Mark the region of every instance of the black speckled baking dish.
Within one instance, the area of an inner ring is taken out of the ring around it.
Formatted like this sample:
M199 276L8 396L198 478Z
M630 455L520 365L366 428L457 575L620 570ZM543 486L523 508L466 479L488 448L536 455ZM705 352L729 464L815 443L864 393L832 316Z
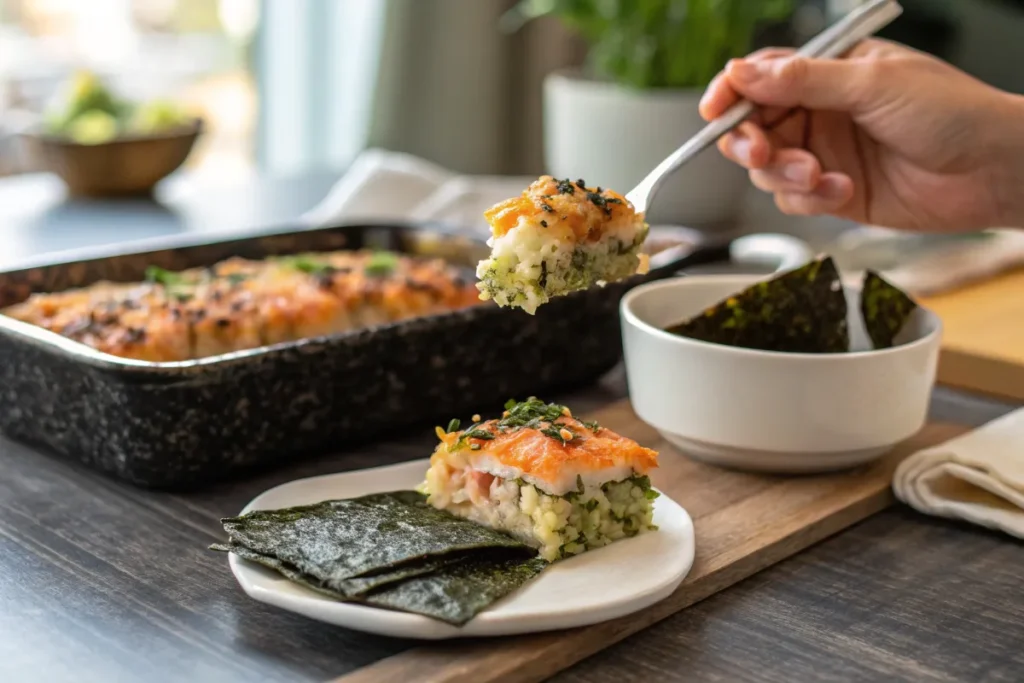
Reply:
M683 265L722 258L722 248L682 249L688 253L633 279L554 300L531 315L485 303L464 310L330 336L180 363L147 363L110 356L31 325L0 316L0 428L11 437L75 459L140 486L156 488L195 487L250 468L343 449L346 444L405 427L495 408L511 397L542 395L591 380L613 367L621 355L618 303L625 291L643 281L669 275ZM254 258L300 252L370 247L441 256L470 270L487 250L486 243L452 233L437 225L357 225L274 233L213 243L168 242L142 252L117 254L0 273L0 308L18 303L37 291L56 292L102 280L139 281L150 264L173 270L209 265L233 255Z

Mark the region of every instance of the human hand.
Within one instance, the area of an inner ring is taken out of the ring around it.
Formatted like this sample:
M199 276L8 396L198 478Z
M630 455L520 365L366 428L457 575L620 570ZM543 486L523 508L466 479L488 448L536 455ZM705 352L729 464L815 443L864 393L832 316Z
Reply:
M800 215L829 214L872 225L928 231L956 232L996 227L1024 227L1024 99L996 89L931 56L886 41L864 40L842 60L819 60L796 57L791 49L766 49L730 63L711 83L699 107L706 121L718 117L741 96L759 105L759 112L719 141L719 149L726 157L748 169L754 186L774 194L776 203L784 213Z

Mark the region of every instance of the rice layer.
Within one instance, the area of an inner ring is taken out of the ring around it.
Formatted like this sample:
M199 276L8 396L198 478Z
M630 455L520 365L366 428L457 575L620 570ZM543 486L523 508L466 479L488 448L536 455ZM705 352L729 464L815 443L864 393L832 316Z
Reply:
M567 239L556 230L537 229L528 217L522 217L517 226L502 236L490 238L491 257L479 263L477 269L481 299L490 299L501 306L516 306L531 314L553 297L588 288L598 283L618 281L635 274L641 269L640 248L646 238L647 228L643 223L638 230L634 224L626 224L618 231L611 231L598 241L582 242Z
M562 496L551 495L520 479L508 480L481 473L469 473L464 477L446 478L447 468L432 467L422 488L431 504L454 514L503 531L536 548L543 559L553 561L605 546L617 540L634 536L656 528L652 521L653 510L652 501L659 495L651 488L648 476L634 476L624 480L596 486L580 486L578 490ZM452 483L470 480L480 481L481 475L491 482L485 491L465 486L454 487Z

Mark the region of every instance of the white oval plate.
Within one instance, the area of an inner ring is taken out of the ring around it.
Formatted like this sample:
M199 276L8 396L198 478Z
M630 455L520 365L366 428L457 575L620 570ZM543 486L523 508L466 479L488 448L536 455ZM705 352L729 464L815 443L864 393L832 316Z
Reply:
M644 609L670 595L688 574L694 560L695 542L692 520L683 508L663 494L654 501L654 521L660 529L555 563L513 594L497 602L460 628L423 616L333 600L291 582L271 570L231 554L229 560L231 570L245 592L254 599L325 622L365 632L395 637L437 640L461 637L498 636L578 627L620 617ZM430 461L425 459L396 465L297 480L268 490L249 503L241 513L259 509L273 509L382 492L416 488L422 481Z

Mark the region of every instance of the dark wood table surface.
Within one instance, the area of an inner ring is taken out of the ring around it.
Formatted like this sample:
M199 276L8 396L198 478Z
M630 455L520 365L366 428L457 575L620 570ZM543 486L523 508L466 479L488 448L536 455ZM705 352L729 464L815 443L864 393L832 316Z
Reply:
M246 598L231 576L224 557L205 548L223 536L217 519L233 514L264 489L296 478L425 457L434 443L429 428L386 441L255 474L192 493L155 493L126 486L74 464L0 438L0 682L119 681L324 681L408 648L412 643L353 633L266 606ZM660 623L554 677L556 681L597 683L657 680L760 681L1024 681L1024 544L968 525L927 518L898 505ZM174 206L175 216L215 216L216 220L184 218L175 230L243 230L256 225L283 222L312 205L330 185L332 174L316 178L260 180L261 185L192 195ZM0 238L21 245L18 258L66 247L59 235L75 233L78 243L112 241L110 232L89 232L92 222L123 221L123 233L138 237L125 215L132 210L142 232L162 230L144 218L157 208L100 205L54 208L52 189L31 199L48 218L33 214L31 206L0 206ZM977 425L1006 412L1012 406L938 389L932 411L937 418ZM626 395L621 367L589 387L557 398L586 413ZM232 213L226 206L244 200L265 203Z

